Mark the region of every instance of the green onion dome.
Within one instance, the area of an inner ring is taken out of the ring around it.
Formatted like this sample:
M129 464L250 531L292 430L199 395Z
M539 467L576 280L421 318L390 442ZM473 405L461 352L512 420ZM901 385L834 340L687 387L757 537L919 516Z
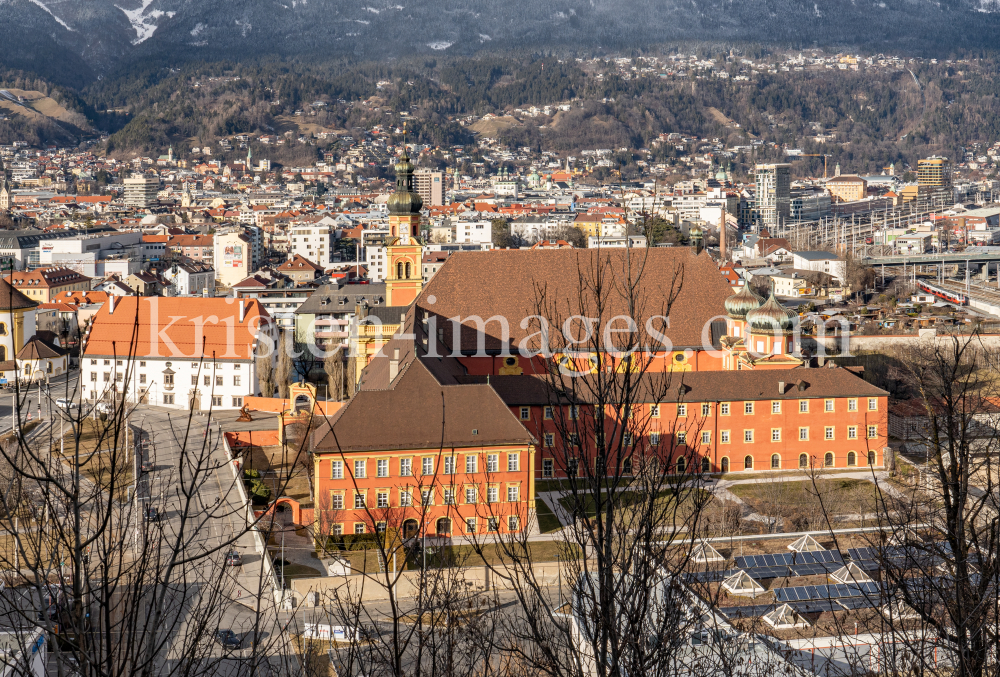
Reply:
M761 307L747 313L746 319L752 331L756 330L767 333L773 333L775 329L779 329L783 332L791 332L794 327L796 313L780 304L775 297L773 289L768 299Z
M396 190L387 201L388 212L392 215L406 215L419 213L423 205L422 199L418 193L414 191L413 182L413 175L414 167L405 151L395 166L396 177Z
M745 281L742 289L737 293L730 296L725 300L724 305L727 313L730 318L736 320L744 320L749 312L758 308L763 304L764 299L753 291Z

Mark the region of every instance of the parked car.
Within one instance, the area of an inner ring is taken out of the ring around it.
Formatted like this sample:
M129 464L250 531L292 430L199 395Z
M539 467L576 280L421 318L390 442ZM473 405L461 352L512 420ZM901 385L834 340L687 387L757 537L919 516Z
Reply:
M107 402L98 402L95 408L98 413L103 414L112 414L114 411L114 407L111 403Z
M239 637L230 629L219 629L215 634L215 639L224 649L238 649L241 644Z
M144 455L142 458L140 466L142 472L149 472L155 469L155 463L148 457Z
M160 515L157 508L153 506L149 506L145 512L145 517L146 521L152 522L159 521Z
M226 556L226 565L236 567L242 566L242 558L240 553L235 550L231 550Z
M56 399L56 406L60 408L68 411L79 408L79 404L71 400L65 399Z

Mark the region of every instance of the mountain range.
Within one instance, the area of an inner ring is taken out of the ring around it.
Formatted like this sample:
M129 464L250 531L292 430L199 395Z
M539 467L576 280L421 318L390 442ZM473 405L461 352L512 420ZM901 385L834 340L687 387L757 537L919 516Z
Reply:
M674 41L705 41L717 44L759 43L793 47L838 47L939 56L993 48L1000 25L1000 0L554 0L542 3L523 0L207 0L0 0L0 43L9 47L0 52L0 65L34 72L66 84L79 84L137 62L174 64L188 60L237 59L270 56L346 56L361 59L378 59L418 54L438 55L469 54L484 50L541 50L585 54L634 50Z

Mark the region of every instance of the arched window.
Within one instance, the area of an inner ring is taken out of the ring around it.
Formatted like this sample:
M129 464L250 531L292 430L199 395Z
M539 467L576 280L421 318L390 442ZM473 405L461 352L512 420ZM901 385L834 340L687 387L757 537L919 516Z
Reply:
M397 272L396 276L398 280L403 278L403 263L398 261L397 266Z
M847 466L856 466L856 453L852 451L847 454Z
M405 277L406 279L410 279L411 275L411 265L408 261L405 264Z
M747 455L744 460L744 470L753 470L753 456Z
M676 473L681 474L685 472L686 466L686 462L684 457L679 457L676 462Z
M771 469L780 469L781 465L780 459L780 455L774 453L771 457Z
M799 468L808 468L809 463L808 454L802 453L799 457Z
M711 472L711 465L709 459L703 456L701 466L701 471L704 475Z
M873 451L869 451L868 454L868 466L872 466L876 465L876 453Z
M4 323L0 323L0 336L6 336L7 334L7 325Z
M722 457L720 467L722 473L729 473L729 465L730 465L728 457Z
M834 454L831 452L826 452L824 459L824 463L825 467L834 467Z

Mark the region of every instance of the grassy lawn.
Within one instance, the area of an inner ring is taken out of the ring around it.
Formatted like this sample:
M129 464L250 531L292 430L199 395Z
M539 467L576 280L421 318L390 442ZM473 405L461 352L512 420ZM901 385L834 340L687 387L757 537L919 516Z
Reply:
M656 510L661 512L661 516L670 515L675 508L679 518L689 516L700 501L706 505L714 500L710 494L702 489L691 489L686 491L678 506L672 489L665 489L657 493L656 504ZM587 492L581 492L577 497L565 496L560 499L560 505L570 514L574 514L574 506L578 507L578 511L591 518L595 517L595 500L593 495ZM643 502L648 498L647 494L636 491L619 492L621 500L620 507L626 510L631 506Z
M297 451L293 448L282 448L282 446L253 447L244 462L244 467L255 469L267 474L263 479L265 484L272 490L272 499L287 496L299 502L304 509L313 507L310 499L308 469L303 454L301 458L296 458ZM277 484L280 477L283 487ZM274 493L276 486L278 491Z
M426 566L430 568L483 566L485 564L502 564L506 559L495 543L483 544L481 556L471 545L453 545L437 547L427 546ZM527 544L528 550L527 554L533 562L554 562L560 559L578 558L580 554L579 546L566 544L559 541L540 541ZM339 556L348 559L354 572L378 573L379 569L377 550L340 552ZM424 565L424 558L419 554L411 555L404 564L402 551L399 553L396 564L409 570L420 570ZM388 569L392 570L391 553L389 556ZM518 543L509 547L518 548Z
M754 483L735 485L728 489L745 501L755 511L789 520L796 529L825 527L824 511L831 515L862 515L876 511L876 490L874 484L865 480L825 478L816 480L815 486L810 481L771 481L764 477Z
M496 544L483 545L481 555L470 545L456 545L437 548L428 548L427 559L427 567L457 566L461 567L480 566L487 564L501 564L506 561L502 549L498 549ZM554 562L558 560L574 559L579 558L581 552L578 546L557 541L540 541L527 544L527 556L534 562ZM422 561L411 562L410 568L420 568ZM511 548L519 548L520 544L511 544Z
M58 439L53 444L51 450L53 457L61 459L64 464L70 467L74 466L79 454L79 472L85 477L105 491L113 490L114 496L117 500L123 500L127 498L128 487L133 483L134 458L130 449L126 448L126 438L123 427L115 438L115 424L89 418L85 418L80 422L78 447L73 427L68 423L63 426L62 456Z
M540 532L543 533L549 533L559 530L562 526L558 519L551 509L544 500L536 498L536 515Z
M300 578L313 578L321 576L321 572L314 568L299 564L291 563L283 567L279 565L275 565L275 572L280 578L283 568L284 572L284 578L288 580Z

